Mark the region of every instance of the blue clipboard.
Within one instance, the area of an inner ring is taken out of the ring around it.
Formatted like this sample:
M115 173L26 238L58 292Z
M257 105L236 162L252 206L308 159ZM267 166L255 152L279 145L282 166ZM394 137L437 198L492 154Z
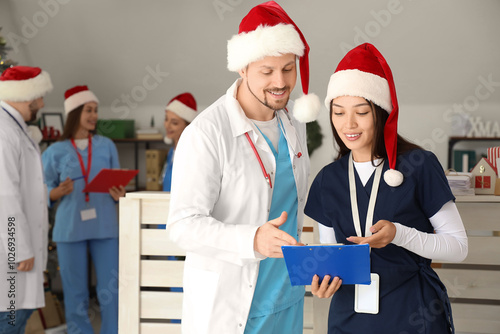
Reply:
M301 285L310 285L315 274L319 276L321 281L325 275L330 275L332 279L336 276L342 278L342 284L370 284L371 280L370 273L370 250L368 244L358 245L317 245L295 246L281 246L292 286Z

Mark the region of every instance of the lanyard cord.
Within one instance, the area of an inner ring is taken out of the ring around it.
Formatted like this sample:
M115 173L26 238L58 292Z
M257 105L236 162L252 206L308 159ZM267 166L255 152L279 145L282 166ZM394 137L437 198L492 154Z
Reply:
M21 129L23 133L24 133L31 143L35 148L36 150L37 148L37 146L29 136L21 125L13 115L4 108L2 106L2 108L15 122Z
M354 224L357 236L362 237L361 230L358 207L356 192L356 188L353 163L352 152L350 152L349 161L348 171L349 175L349 183L351 204L352 214ZM377 166L370 196L369 204L366 218L365 233L365 238L372 235L370 228L373 223L373 217L375 204L378 193L379 185L382 171L383 167L383 162Z
M91 134L89 134L88 139L88 155L87 170L86 172L85 168L81 154L79 153L75 142L73 138L71 138L71 142L77 154L82 172L83 177L84 175L85 186L89 185L88 184L88 178L90 173L92 157L92 139ZM87 191L85 194L85 200L88 204L89 200L89 194Z
M249 136L248 132L246 132L245 135L252 148L255 155L259 163L262 170L264 176L269 185L272 190L272 182L270 176L267 172L264 166L259 154L256 149L255 146Z

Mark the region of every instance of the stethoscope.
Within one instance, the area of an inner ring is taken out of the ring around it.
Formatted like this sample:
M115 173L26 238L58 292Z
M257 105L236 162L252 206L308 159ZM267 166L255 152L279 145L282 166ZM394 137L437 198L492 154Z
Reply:
M258 161L262 171L265 179L268 183L271 189L272 189L272 183L271 178L269 174L266 170L265 167L257 150L249 135L249 132L246 132L245 135ZM285 137L285 138L287 140L287 144L289 142L287 137L286 132L283 126L282 121L277 111L275 114L278 119L278 122L280 129ZM297 158L300 158L302 155L301 151L297 153L296 154L293 148L292 149L292 150ZM289 115L288 116L288 111L285 107L285 113L290 123L291 123L291 119ZM297 137L297 142L299 146L300 150L301 150L301 147L300 142L298 136Z

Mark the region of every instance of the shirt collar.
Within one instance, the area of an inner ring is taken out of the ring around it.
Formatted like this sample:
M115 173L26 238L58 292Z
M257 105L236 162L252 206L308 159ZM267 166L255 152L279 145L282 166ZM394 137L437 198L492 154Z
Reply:
M246 133L254 130L250 120L247 117L237 99L237 94L238 88L243 80L241 78L236 80L233 84L227 91L225 96L227 109L226 110L229 119L233 137L237 137Z

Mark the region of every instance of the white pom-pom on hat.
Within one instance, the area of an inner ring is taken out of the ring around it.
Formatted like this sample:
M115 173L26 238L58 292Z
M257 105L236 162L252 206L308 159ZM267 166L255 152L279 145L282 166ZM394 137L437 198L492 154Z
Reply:
M302 123L308 123L316 120L318 116L321 109L321 103L319 98L316 94L310 93L311 94L301 96L300 98L296 99L293 110L293 114L295 118L298 121Z
M397 187L403 183L403 181L404 177L402 173L398 171L393 169L388 169L384 174L384 180L389 186L393 187Z
M169 138L166 136L165 136L163 140L165 144L170 145L173 143L173 139Z
M29 137L37 144L39 144L43 138L43 135L39 127L38 126L30 125L27 128L27 132Z

